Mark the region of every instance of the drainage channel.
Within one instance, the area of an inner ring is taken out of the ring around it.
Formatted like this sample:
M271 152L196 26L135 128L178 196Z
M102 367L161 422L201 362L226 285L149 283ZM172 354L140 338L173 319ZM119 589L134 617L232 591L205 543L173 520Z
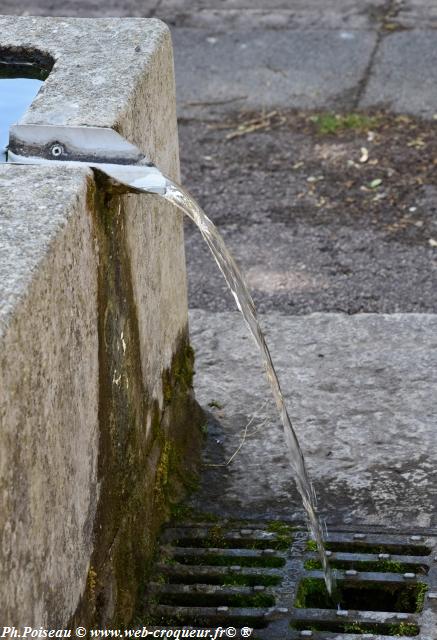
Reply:
M331 599L324 585L323 575L314 545L303 528L292 528L282 522L254 523L245 521L220 524L190 522L167 527L162 535L155 573L147 592L147 614L148 628L199 628L235 627L238 637L247 637L247 628L252 630L250 637L262 640L296 640L301 638L350 640L361 638L379 640L397 637L433 640L437 639L437 537L425 535L397 535L389 533L330 531L327 543L328 552L337 577L337 591Z

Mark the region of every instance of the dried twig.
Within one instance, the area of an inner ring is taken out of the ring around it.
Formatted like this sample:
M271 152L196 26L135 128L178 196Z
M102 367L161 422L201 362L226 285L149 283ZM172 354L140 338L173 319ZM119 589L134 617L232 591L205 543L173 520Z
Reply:
M265 418L259 426L250 433L248 435L248 429L253 423L257 416L256 412L244 427L241 441L237 448L228 460L227 462L218 464L205 464L204 467L225 467L229 466L241 450L247 438L252 436L268 423L268 418ZM265 408L269 401L264 402L259 411L261 411Z
M247 95L238 96L233 98L221 100L213 101L200 101L184 102L182 106L206 106L223 105L243 100L247 99L248 97Z
M261 115L241 123L236 130L228 134L225 139L229 140L263 129L269 129L274 124L278 126L284 123L286 119L284 116L280 116L277 109L266 114L262 113ZM272 121L277 117L277 122Z

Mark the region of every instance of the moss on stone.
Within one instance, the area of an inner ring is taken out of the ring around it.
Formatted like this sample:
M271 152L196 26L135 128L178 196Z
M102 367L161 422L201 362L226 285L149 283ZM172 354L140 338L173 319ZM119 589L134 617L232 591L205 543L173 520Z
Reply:
M272 548L279 550L285 550L289 549L292 543L293 539L293 534L292 536L293 529L290 525L284 522L280 521L273 521L267 524L267 531L272 532L276 534L276 540L272 544Z
M143 383L140 355L141 351L137 312L133 290L130 258L125 231L127 225L124 200L101 185L99 189L90 180L89 207L94 213L94 226L99 248L98 282L99 286L99 412L100 434L98 470L100 489L98 509L94 527L95 547L85 593L70 625L128 627L139 606L151 569L159 527L169 517L171 505L181 499L196 482L202 435L203 415L193 396L194 355L189 343L187 330L179 336L169 368L162 372L163 407L149 394Z
M423 610L426 594L428 590L428 586L424 583L419 583L417 586L416 607L416 612L418 613L422 611Z
M306 542L306 549L310 551L317 551L317 544L315 540L311 540L311 539Z
M333 568L342 570L353 569L364 572L378 572L401 573L412 571L425 573L425 567L418 565L414 565L386 559L372 561L360 560L349 561L335 560L330 559L330 563ZM306 570L322 570L322 566L320 560L316 558L310 558L303 563Z
M426 584L422 583L405 584L401 583L362 582L343 580L337 580L336 591L330 596L327 591L323 578L305 578L300 582L297 592L294 607L299 608L307 608L336 609L338 604L345 609L385 611L394 611L414 613L423 605L423 600L426 589Z

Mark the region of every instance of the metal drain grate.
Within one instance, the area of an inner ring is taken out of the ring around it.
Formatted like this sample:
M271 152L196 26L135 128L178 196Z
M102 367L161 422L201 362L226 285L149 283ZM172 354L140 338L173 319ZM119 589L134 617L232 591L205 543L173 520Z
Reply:
M283 579L284 571L292 541L290 528L283 525L249 525L245 522L244 526L226 526L197 524L167 529L161 539L160 558L156 572L161 579L152 583L149 588L149 599L154 601L149 611L155 623L163 626L224 627L266 629L274 619L289 614L288 610L276 606L275 590Z
M317 640L338 638L342 640L403 637L418 640L437 640L437 539L431 536L381 534L369 532L364 533L330 532L327 545L338 580L338 591L334 599L328 599L317 557L304 529L292 529L283 523L244 523L221 524L191 523L166 529L162 537L156 575L148 590L148 617L156 626L170 628L250 627L254 631L251 637L266 640L293 640L308 637Z
M306 548L302 555L302 573L297 589L292 616L292 638L311 637L315 640L334 638L387 638L398 637L434 640L437 636L437 588L436 538L430 537L367 533L353 533L331 532L327 544L333 566L337 569L338 583L338 599L341 603L341 609L336 608L335 600L329 599L324 588L316 554Z

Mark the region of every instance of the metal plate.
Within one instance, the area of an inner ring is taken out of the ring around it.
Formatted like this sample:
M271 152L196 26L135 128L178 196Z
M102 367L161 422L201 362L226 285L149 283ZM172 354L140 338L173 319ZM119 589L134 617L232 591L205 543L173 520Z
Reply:
M266 640L295 640L306 637L317 640L338 638L344 640L363 639L386 640L395 637L435 640L437 633L437 538L430 535L379 533L369 531L330 531L327 541L331 561L336 568L337 581L344 598L354 602L354 609L338 608L325 603L321 607L305 606L304 592L308 583L312 587L322 581L323 574L317 567L317 555L311 548L306 531L301 528L293 529L290 544L281 524L242 522L229 524L191 523L166 528L162 537L156 572L147 595L149 616L156 628L211 628L235 626L239 638L243 627L253 629L251 637Z

